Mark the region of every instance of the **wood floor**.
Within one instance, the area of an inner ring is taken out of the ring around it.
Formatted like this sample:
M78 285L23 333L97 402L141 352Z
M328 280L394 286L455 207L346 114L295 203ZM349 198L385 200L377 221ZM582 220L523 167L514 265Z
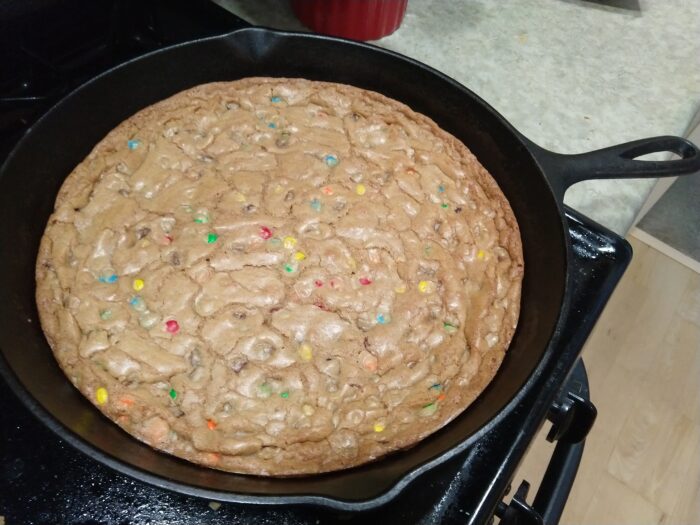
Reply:
M598 418L587 440L581 466L561 521L564 525L644 525L649 524L700 525L700 275L633 237L634 259L606 308L583 352L590 382L592 399L599 411ZM514 480L515 488L524 477L532 483L531 498L539 483L553 447L545 442L546 423Z

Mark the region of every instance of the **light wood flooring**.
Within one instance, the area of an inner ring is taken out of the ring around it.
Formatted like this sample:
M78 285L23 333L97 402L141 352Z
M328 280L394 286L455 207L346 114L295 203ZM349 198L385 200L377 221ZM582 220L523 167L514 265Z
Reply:
M598 418L586 442L582 463L561 521L565 525L644 525L649 524L700 525L700 275L631 236L634 258L584 348L583 356L588 371L592 398L598 409ZM529 501L534 495L553 448L544 438L549 426L547 422L512 483L516 488L524 477L532 483Z

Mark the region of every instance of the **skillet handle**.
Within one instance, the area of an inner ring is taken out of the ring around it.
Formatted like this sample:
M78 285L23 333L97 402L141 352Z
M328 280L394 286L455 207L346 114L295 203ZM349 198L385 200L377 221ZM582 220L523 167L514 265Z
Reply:
M700 172L700 149L687 139L671 136L661 136L652 138L638 140L590 152L578 154L561 154L552 152L535 145L531 150L542 168L557 198L561 202L567 189L572 185L583 180L616 178L627 179L688 175ZM679 155L681 159L655 161L635 160L639 156L660 152L671 152Z

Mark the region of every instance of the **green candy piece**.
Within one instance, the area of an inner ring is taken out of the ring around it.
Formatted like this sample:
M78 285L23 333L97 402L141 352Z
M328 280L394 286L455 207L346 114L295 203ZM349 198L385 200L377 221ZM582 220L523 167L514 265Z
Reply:
M427 417L432 415L436 412L438 407L436 403L431 403L424 405L420 411L420 415L424 417Z
M272 392L272 386L267 383L262 383L259 387L260 397L262 397L266 398L270 396Z
M280 394L280 398L281 396L282 398L287 399L289 396L289 392L285 391Z
M169 390L169 395L171 398L171 399L175 400L177 396L177 392L173 389L171 388L170 392Z

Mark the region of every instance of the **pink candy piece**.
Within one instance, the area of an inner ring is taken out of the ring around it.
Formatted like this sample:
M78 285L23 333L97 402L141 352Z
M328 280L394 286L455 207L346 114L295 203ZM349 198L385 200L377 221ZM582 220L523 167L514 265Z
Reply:
M175 320L169 320L165 323L166 327L166 331L173 334L178 332L180 327L179 326L178 322Z
M361 285L370 285L372 282L372 280L366 277L362 277L358 279Z
M263 225L260 229L260 237L266 240L271 238L272 236L272 232L268 227L264 226Z
M315 280L314 283L316 287L321 287L323 286L323 282L320 280Z

